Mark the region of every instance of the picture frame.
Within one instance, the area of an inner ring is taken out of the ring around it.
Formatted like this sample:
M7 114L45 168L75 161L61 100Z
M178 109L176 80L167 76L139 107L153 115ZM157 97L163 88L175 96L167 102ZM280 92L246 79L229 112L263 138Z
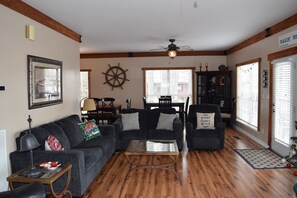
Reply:
M28 105L29 109L39 108L52 105L58 104L63 102L62 78L62 63L61 61L30 55L27 56L28 68Z

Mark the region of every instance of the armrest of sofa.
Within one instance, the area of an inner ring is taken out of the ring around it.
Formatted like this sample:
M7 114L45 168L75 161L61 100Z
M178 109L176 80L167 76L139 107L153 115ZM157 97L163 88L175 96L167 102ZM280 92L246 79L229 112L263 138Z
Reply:
M98 125L98 127L100 131L103 136L110 135L116 136L115 135L115 127L112 125Z
M112 124L114 126L115 130L116 147L117 150L120 149L120 134L123 130L123 127L122 120L123 119L119 118Z
M38 163L50 161L57 161L63 164L72 163L71 180L76 182L76 184L84 184L85 182L85 177L84 179L85 171L85 162L84 155L83 151L72 149L74 150L62 151L50 151L38 150L34 151L33 155L34 163ZM15 151L11 153L10 154L10 158L12 173L29 166L30 164L30 152L25 152Z
M46 193L44 188L42 184L39 182L34 182L32 183L26 184L17 188L13 190L0 192L0 197L5 198L13 198L17 197L22 198L35 198L39 197L40 198L44 198L46 197Z
M216 130L218 131L220 140L220 148L224 148L225 132L226 124L223 122L219 122L221 123L217 123Z
M179 118L175 118L173 121L173 130L175 138L177 141L178 146L179 150L181 150L183 146L183 126L182 122Z
M173 129L176 137L182 137L183 135L183 125L180 119L179 118L175 118L173 121Z

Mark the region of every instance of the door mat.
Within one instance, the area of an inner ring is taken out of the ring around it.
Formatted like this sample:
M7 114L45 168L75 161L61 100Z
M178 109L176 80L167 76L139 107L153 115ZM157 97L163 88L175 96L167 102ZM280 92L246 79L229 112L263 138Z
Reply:
M280 156L272 151L272 150L264 148L259 148L261 149L235 149L235 150L249 165L255 169L265 169L284 168L288 168L287 166L287 162L283 163L282 160L283 157ZM290 166L293 167L293 165Z

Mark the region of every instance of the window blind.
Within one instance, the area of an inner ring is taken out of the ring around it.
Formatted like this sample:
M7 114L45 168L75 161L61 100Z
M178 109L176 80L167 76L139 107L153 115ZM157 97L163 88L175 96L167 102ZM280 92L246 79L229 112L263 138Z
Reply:
M237 66L237 76L236 99L236 112L237 120L246 124L254 128L258 128L258 97L259 93L258 89L259 85L259 65L258 61L253 63L247 64L239 66Z
M273 136L275 141L286 146L290 146L290 137L294 135L295 131L296 110L296 106L295 104L297 100L296 93L297 83L296 60L297 55L292 57L279 59L272 62L273 66L273 99L273 112L272 117L273 123L272 121Z

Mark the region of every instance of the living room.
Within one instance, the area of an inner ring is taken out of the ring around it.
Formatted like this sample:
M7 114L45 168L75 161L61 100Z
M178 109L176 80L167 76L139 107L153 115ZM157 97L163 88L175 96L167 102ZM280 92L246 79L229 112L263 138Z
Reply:
M0 116L0 129L5 129L6 133L6 156L7 174L11 173L10 169L9 154L16 150L15 138L19 135L19 132L28 128L27 118L29 114L33 120L31 125L36 126L59 119L72 114L80 114L79 104L80 102L80 69L91 69L91 92L94 97L99 97L110 96L116 98L118 103L124 107L127 98L131 98L133 107L139 108L143 107L142 99L144 91L142 67L195 67L198 72L200 62L207 62L209 66L208 70L218 70L218 66L222 64L228 65L230 70L233 72L232 95L235 96L235 82L236 64L257 58L261 58L261 71L270 69L268 55L280 51L296 47L296 45L292 45L284 48L279 48L279 37L287 34L297 29L296 20L296 11L288 15L275 23L271 24L252 35L253 36L287 19L289 26L274 34L262 39L255 38L251 45L245 43L243 48L239 47L231 53L214 55L178 56L171 62L169 56L145 57L89 58L80 58L81 54L80 43L20 13L13 10L13 1L3 1L0 7L0 23L3 30L1 33L1 43L2 63L0 75L1 77L0 86L5 86L5 91L0 92L2 114ZM58 60L63 62L63 103L46 107L33 109L28 109L27 62L27 55L33 55ZM236 127L247 136L251 138L263 147L268 147L270 143L269 134L270 126L269 122L270 116L270 88L261 88L260 92L259 117L259 131L255 131L237 122ZM116 65L120 64L124 69L128 69L127 73L129 81L126 82L122 89L112 89L104 83L104 76L101 72L106 72L108 65ZM35 27L35 41L30 40L25 37L25 27L30 24ZM82 42L85 38L82 34ZM241 43L237 43L233 46L237 46ZM243 41L250 38L243 38Z

